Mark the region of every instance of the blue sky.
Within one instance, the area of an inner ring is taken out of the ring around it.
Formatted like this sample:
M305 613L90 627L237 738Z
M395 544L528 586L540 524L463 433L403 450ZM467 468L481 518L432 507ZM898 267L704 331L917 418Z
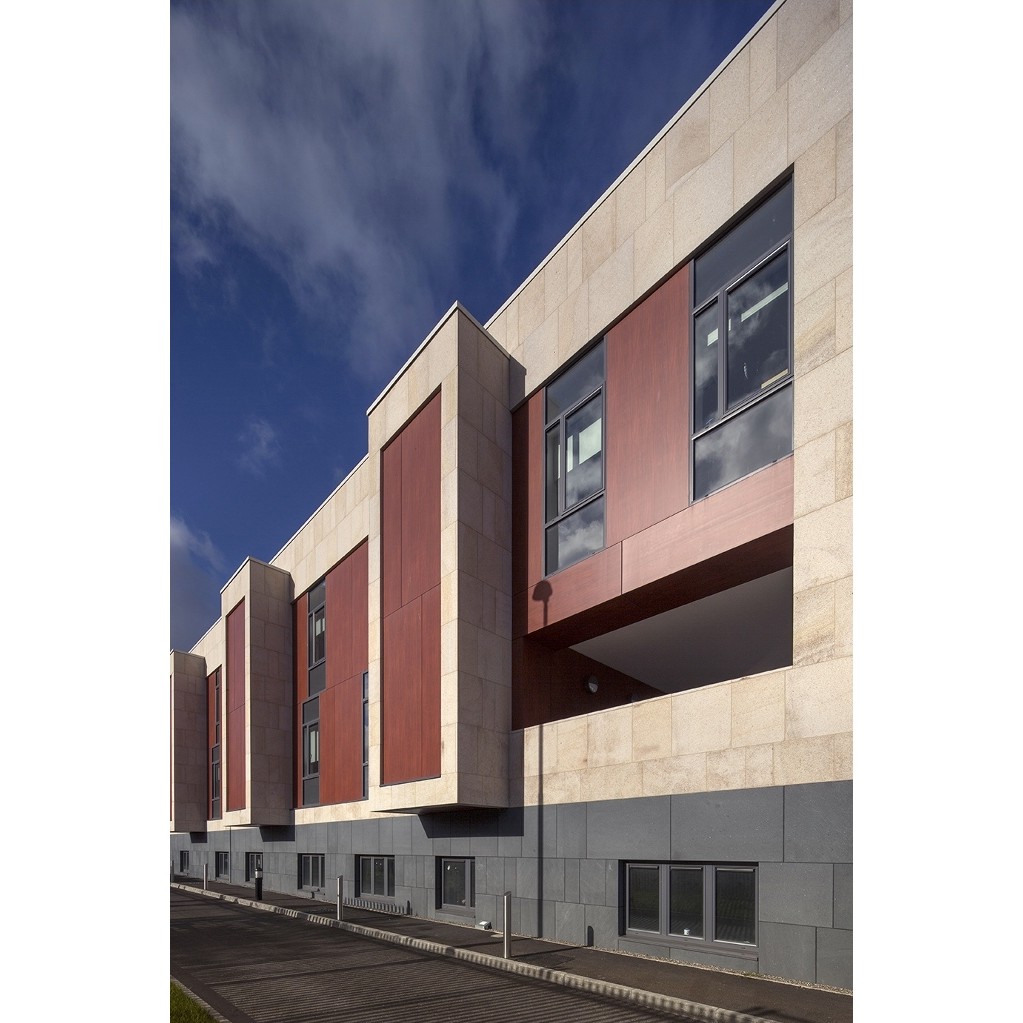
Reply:
M219 588L246 556L270 559L365 453L365 410L456 298L484 323L771 6L764 0L669 2L391 2L174 4L171 8L171 647L188 649L219 614Z

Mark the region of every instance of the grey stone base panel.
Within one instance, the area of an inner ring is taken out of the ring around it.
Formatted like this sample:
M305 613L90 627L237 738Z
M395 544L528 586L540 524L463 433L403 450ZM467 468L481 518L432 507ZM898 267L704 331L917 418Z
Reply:
M334 901L337 876L343 876L345 898L354 898L358 855L395 856L395 901L418 917L465 920L439 910L436 891L437 857L474 857L477 922L485 919L502 928L502 892L511 891L513 933L730 968L846 988L852 988L852 782L827 783L480 811L465 810L363 821L234 829L221 832L171 834L170 852L176 873L179 850L190 850L189 877L200 878L206 862L210 879L245 885L246 852L261 852L265 889L306 895L298 886L299 854L324 854L326 888L307 892L310 898ZM624 933L623 863L631 860L758 864L758 958L731 957L717 949L697 950ZM217 851L230 853L230 876L214 878Z

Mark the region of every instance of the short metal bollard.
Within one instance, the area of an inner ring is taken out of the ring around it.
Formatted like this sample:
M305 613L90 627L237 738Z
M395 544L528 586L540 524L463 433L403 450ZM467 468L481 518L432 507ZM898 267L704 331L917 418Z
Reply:
M208 873L208 863L203 863L203 890L206 891L207 889Z
M507 959L511 958L510 950L511 906L511 891L505 891L503 898L503 958Z
M263 873L261 868L256 868L254 877L255 881L255 898L258 900L262 900L263 896Z
M343 875L337 876L337 918L339 922L342 921L343 889Z

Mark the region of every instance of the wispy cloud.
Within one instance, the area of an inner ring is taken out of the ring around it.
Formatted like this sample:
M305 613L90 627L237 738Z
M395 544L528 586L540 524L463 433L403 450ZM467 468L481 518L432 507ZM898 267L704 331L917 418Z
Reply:
M280 464L281 452L281 444L276 429L267 420L252 416L237 439L243 448L238 463L243 470L256 476L262 476L267 468Z
M544 58L544 18L542 5L395 0L388 2L311 2L175 6L171 12L171 71L172 173L176 204L185 223L174 256L186 272L215 259L220 229L252 249L285 280L300 310L328 327L352 369L372 376L415 342L442 309L433 309L433 268L454 262L458 222L467 215L486 226L497 256L513 232L518 209L510 180L529 154L533 126L529 105L530 83Z
M226 560L206 532L192 530L182 519L172 514L170 522L170 581L171 593L170 620L171 624L170 645L172 649L188 650L218 617L220 612L219 589L226 573Z

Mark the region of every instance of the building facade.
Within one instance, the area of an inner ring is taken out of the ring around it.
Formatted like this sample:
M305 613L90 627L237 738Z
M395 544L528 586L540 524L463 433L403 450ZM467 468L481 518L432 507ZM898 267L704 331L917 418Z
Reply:
M222 589L222 615L190 652L171 651L171 853L174 872L249 884L260 866L266 888L333 900L340 875L344 896L418 915L501 927L501 894L512 892L512 932L848 988L852 987L852 331L852 7L840 0L781 0L485 326L456 302L368 411L368 454L268 564L248 558Z

